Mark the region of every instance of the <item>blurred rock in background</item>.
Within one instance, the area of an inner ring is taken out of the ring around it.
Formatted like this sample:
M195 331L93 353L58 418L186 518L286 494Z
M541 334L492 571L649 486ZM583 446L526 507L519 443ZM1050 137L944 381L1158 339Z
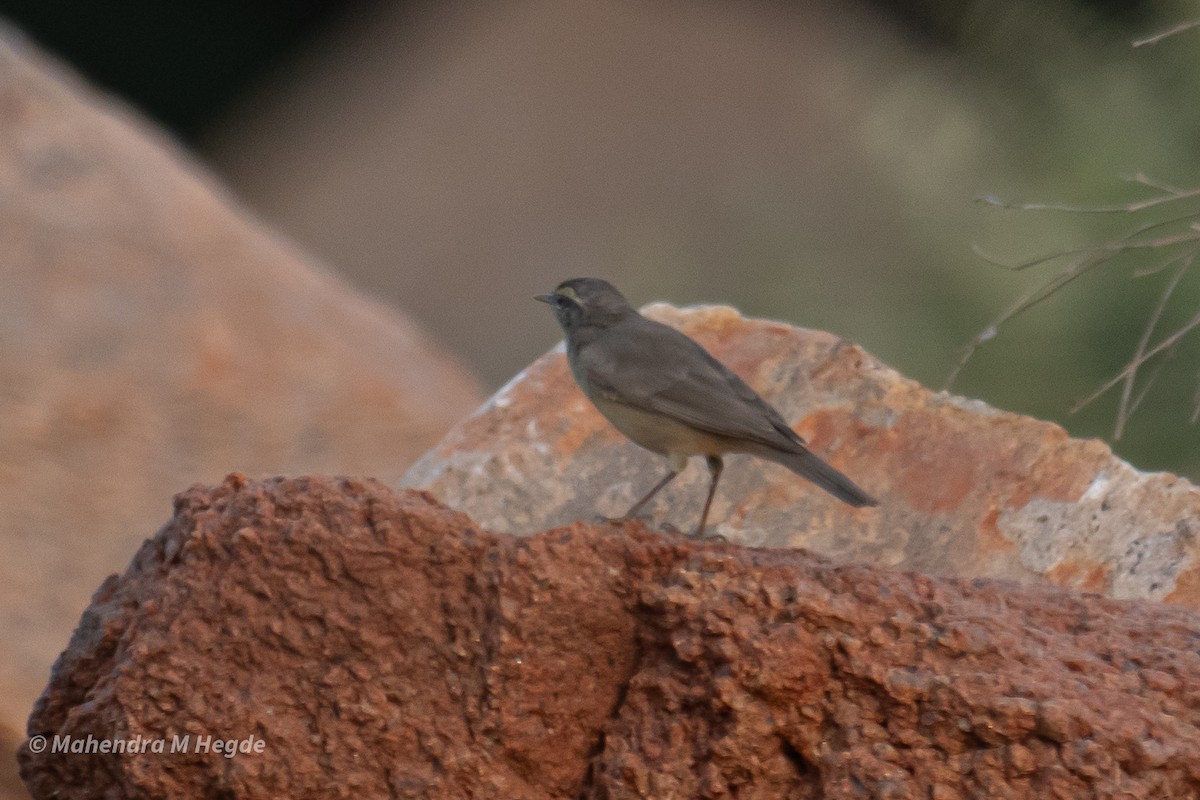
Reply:
M456 420L476 406L482 393L467 372L402 315L358 294L260 226L181 153L115 105L103 102L9 31L0 33L0 395L0 623L6 642L0 662L0 731L19 730L88 600L106 576L123 569L145 535L170 517L173 495L194 483L218 481L229 471L272 474L310 472L370 475L393 481Z
M1167 6L1052 3L884 4L798 3L563 3L535 0L501 6L480 2L368 8L232 107L205 137L208 154L242 197L368 290L409 309L496 387L558 337L558 330L528 298L570 275L599 274L615 280L634 301L727 302L751 314L844 334L930 386L944 381L962 346L1047 271L1014 274L986 262L971 247L1015 263L1056 248L1084 245L1132 223L1121 215L1051 215L1003 211L974 203L983 193L1020 200L1114 203L1146 196L1121 178L1139 170L1184 185L1195 178L1192 154L1200 119L1195 103L1200 34L1134 51L1130 40L1180 18ZM954 389L1005 408L1063 422L1076 436L1111 434L1114 395L1073 417L1068 411L1129 359L1167 274L1132 279L1146 259L1116 265L1075 283L1001 333L967 367ZM1188 426L1194 370L1166 369L1117 450L1137 465L1195 474L1196 431ZM1192 315L1198 286L1184 282L1162 323L1164 332ZM1200 361L1197 348L1176 353L1180 364Z
M1199 128L1200 36L1193 31L1135 50L1130 41L1187 19L1188 10L1167 2L944 2L558 3L553 2L341 3L212 0L176 13L151 0L99 7L76 0L8 0L5 12L204 149L239 195L366 290L412 312L495 387L552 342L557 333L527 298L569 274L600 273L620 282L634 301L725 301L754 316L776 318L845 335L929 386L943 383L964 344L1057 265L1014 275L987 262L972 247L1012 264L1058 249L1084 246L1135 224L1124 215L1034 214L977 206L976 196L1117 205L1147 196L1121 179L1138 171L1185 188L1197 182L1192 155ZM1168 275L1132 276L1157 264L1149 255L1122 261L1072 284L1004 330L967 367L954 389L1011 410L1064 423L1075 436L1111 435L1116 394L1072 416L1070 408L1128 362ZM1185 339L1116 448L1134 464L1197 476L1198 433L1188 424L1200 347ZM1200 284L1189 275L1159 324L1164 335L1191 318Z

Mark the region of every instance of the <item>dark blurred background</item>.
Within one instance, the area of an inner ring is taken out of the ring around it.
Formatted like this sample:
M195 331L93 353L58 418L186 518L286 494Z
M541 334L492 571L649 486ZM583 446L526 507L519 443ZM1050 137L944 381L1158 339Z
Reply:
M2 0L0 13L47 49L167 128L208 162L244 203L368 293L407 311L464 358L484 381L496 387L557 339L557 328L530 296L569 276L609 276L635 301L711 302L842 334L928 386L941 386L963 346L1017 298L1055 273L1056 263L1017 274L988 263L972 247L1010 263L1103 240L1146 221L1127 215L1002 210L974 202L978 196L1097 205L1124 204L1156 193L1122 179L1140 172L1178 188L1198 185L1200 30L1134 49L1131 41L1191 18L1196 8L1172 2L561 2L550 0L419 3L215 0L205 2ZM1116 393L1073 415L1069 409L1128 361L1170 273L1153 269L1174 251L1150 250L1097 268L1005 327L969 362L952 389L1007 409L1061 422L1076 436L1111 436ZM1175 352L1115 449L1138 466L1200 477L1197 429L1188 422L1197 396L1200 349L1189 337ZM1165 311L1155 339L1172 332L1196 314L1197 280L1188 272ZM1152 212L1189 223L1197 206L1180 202Z

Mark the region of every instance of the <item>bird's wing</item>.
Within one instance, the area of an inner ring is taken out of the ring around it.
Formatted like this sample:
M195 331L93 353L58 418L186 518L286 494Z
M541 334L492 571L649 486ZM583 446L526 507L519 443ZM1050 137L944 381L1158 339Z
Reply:
M772 447L793 450L804 444L777 412L750 387L694 341L677 330L639 316L606 333L603 339L581 349L578 355L590 389L607 399L649 412L663 415L698 429L717 435L750 440Z

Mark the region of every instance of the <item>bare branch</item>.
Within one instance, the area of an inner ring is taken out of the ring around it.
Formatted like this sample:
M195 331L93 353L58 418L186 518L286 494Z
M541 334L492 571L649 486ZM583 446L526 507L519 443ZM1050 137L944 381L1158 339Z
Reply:
M1136 358L1131 360L1122 370L1103 385L1095 392L1075 407L1081 408L1099 397L1125 379L1128 374L1137 370L1149 360L1160 353L1172 347L1181 339L1198 326L1200 326L1200 311L1183 326L1173 334Z
M1195 252L1179 259L1179 267L1163 289L1156 306L1146 324L1132 360L1137 362L1144 353L1169 299L1183 277L1195 261ZM1127 421L1157 376L1157 370L1151 375L1138 398L1131 405L1131 397L1138 370L1133 370L1126 377L1118 407L1117 418L1114 430L1114 439L1120 439Z
M972 244L972 252L976 255L990 264L1011 271L1023 271L1033 267L1048 263L1061 258L1094 252L1095 248L1063 249L1022 262L1014 264L1006 263L987 253L976 244Z
M1158 256L1145 259L1153 264L1145 267L1139 257L1130 266L1134 278L1150 276L1173 268L1145 325L1133 355L1123 368L1093 393L1075 404L1073 414L1121 383L1113 437L1117 440L1155 382L1164 365L1174 354L1183 338L1200 326L1200 311L1171 334L1152 344L1167 307L1181 282L1200 256L1200 208L1195 201L1200 197L1200 187L1184 188L1151 177L1140 171L1122 179L1148 190L1149 196L1129 203L1091 206L1065 203L1016 202L989 195L978 197L976 201L1000 208L1027 211L1050 211L1093 216L1119 214L1136 215L1151 209L1160 209L1173 216L1141 223L1121 235L1111 236L1094 245L1053 250L1022 262L1006 263L973 245L974 254L992 264L1013 271L1021 271L1065 260L1057 273L1020 297L966 344L945 383L948 388L977 349L997 335L1001 327L1095 267L1110 264L1123 255L1145 251ZM1200 27L1200 19L1194 19L1132 42L1133 47L1155 44L1171 36ZM1200 378L1198 374L1191 418L1193 423L1200 419Z
M1175 356L1175 348L1171 348L1165 353L1163 358L1154 365L1150 374L1136 397L1130 405L1128 418L1131 418L1148 394L1150 389L1154 384L1166 363ZM1121 430L1123 430L1124 422L1121 422Z
M1160 239L1142 240L1134 240L1134 237L1156 229L1189 220L1196 216L1195 211L1184 215L1140 225L1123 235L1098 245L1080 248L1061 249L1015 264L1005 262L983 250L978 244L972 244L971 248L973 253L990 264L1011 271L1022 271L1066 257L1108 253L1114 255L1128 249L1155 249L1200 240L1200 229L1193 224L1188 229L1195 229L1197 235L1181 234ZM1153 274L1157 269L1145 274Z
M1200 188L1187 190L1169 189L1162 194L1139 201L1116 205L1087 206L1071 204L1005 201L993 195L986 195L975 198L977 202L1005 209L1031 211L1055 211L1078 214L1109 214L1132 213L1168 203L1200 197ZM1159 188L1148 182L1134 181L1153 188Z
M1057 274L1007 307L996 319L973 338L960 353L960 358L952 369L943 386L944 390L949 388L975 352L985 343L996 336L1001 326L1043 301L1067 284L1093 268L1107 261L1112 255L1105 254L1091 259L1084 259Z
M1149 177L1143 172L1139 171L1132 176L1125 176L1122 179L1128 182L1135 183L1170 194L1179 195L1186 194L1188 190L1184 190L1166 183Z
M1074 406L1073 414L1121 383L1113 437L1118 440L1181 340L1200 325L1200 312L1179 328L1155 343L1154 338L1168 305L1184 277L1200 257L1200 194L1200 187L1182 188L1138 172L1122 179L1152 191L1151 197L1119 205L1088 206L1067 204L1006 201L991 195L977 199L995 207L1027 211L1047 211L1093 215L1124 214L1137 217L1151 208L1165 210L1173 202L1175 211L1169 217L1140 222L1126 231L1087 246L1055 250L1018 263L1006 263L973 245L974 252L991 264L1016 272L1065 260L1056 273L1019 298L966 344L944 385L950 386L980 346L997 336L1001 327L1087 272L1110 264L1122 255L1144 252L1160 254L1151 266L1130 265L1134 277L1150 276L1173 268L1148 319L1134 353L1120 372ZM1200 388L1198 384L1192 417L1200 420Z
M1021 264L1005 267L1016 271L1067 256L1086 256L1023 296L1007 308L964 347L957 362L952 368L943 386L948 389L973 355L982 345L997 335L999 328L1017 316L1033 307L1070 282L1096 267L1106 263L1124 252L1140 249L1158 249L1186 243L1200 242L1200 231L1177 234L1149 240L1132 240L1126 237L1136 236L1170 222L1160 221L1139 226L1125 235L1093 247L1058 251ZM1194 251L1184 256L1189 266L1196 255ZM1076 406L1076 411L1089 403L1096 397L1091 397ZM1115 382L1101 389L1098 396L1113 387ZM987 258L977 246L974 250Z
M1197 375L1197 385L1193 397L1193 411L1189 419L1190 424L1195 424L1200 417L1200 374Z
M1167 38L1196 27L1200 27L1200 20L1192 20L1177 25L1153 35L1136 40L1131 43L1132 47L1139 47L1151 44L1155 44Z

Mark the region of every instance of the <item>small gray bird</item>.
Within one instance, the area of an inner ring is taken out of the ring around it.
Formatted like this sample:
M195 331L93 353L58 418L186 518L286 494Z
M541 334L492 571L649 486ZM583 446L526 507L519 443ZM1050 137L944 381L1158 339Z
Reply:
M550 305L565 334L568 362L576 383L593 404L623 434L637 444L670 459L670 471L621 518L632 518L686 467L689 456L704 455L711 474L711 481L695 537L702 537L726 453L746 453L781 464L853 507L874 506L878 502L841 473L810 452L801 438L789 427L780 414L737 376L684 333L641 316L609 282L594 278L577 278L562 282L553 293L534 298Z

